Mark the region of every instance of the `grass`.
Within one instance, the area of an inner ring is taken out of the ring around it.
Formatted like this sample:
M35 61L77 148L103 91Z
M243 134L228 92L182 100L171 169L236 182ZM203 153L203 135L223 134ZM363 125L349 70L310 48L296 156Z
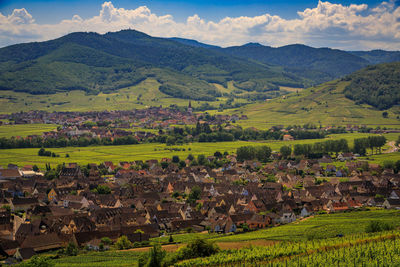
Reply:
M298 241L312 239L321 239L334 237L339 234L348 235L359 233L364 233L369 222L373 220L383 221L398 227L400 226L400 211L396 210L373 210L369 211L359 211L351 212L320 215L304 220L300 222L296 222L277 227L270 228L241 234L225 236L220 238L210 239L219 242L234 242L261 239L275 240Z
M68 257L64 257L51 261L58 267L90 267L121 266L138 266L138 262L137 257L140 253L132 251L119 251L111 250L113 251L99 252L89 252L85 254L81 254L77 256Z
M106 161L112 161L116 163L120 161L146 160L153 159L161 159L165 157L171 158L173 155L177 155L182 159L186 158L189 153L195 156L200 154L211 155L216 151L234 153L238 147L248 145L258 146L263 145L269 145L273 151L278 151L282 145L307 144L323 141L325 139L310 139L309 140L277 141L249 142L244 141L203 143L192 143L179 146L167 146L164 144L157 144L151 143L134 145L112 146L76 147L56 148L49 148L50 151L60 155L58 158L48 157L41 157L37 155L39 148L7 149L0 150L0 165L5 166L10 163L18 164L18 166L31 165L35 164L42 168L47 163L53 165L71 162L75 162L84 165L88 163L100 163ZM337 134L327 137L333 139L339 139L344 138L349 140L349 145L352 146L352 140L355 138L368 136L368 134ZM389 134L388 139L393 140L397 139L397 135ZM186 149L184 151L169 151L170 148ZM69 154L70 158L65 158L66 154Z
M19 124L15 125L1 125L0 128L0 138L3 137L9 138L13 136L16 136L25 137L29 135L40 135L44 132L53 131L51 130L56 130L57 126L58 125L52 124Z
M389 118L382 118L382 111L376 109L368 105L357 105L351 100L344 97L343 91L349 82L337 81L332 81L322 85L292 93L283 97L244 106L240 108L221 112L231 114L233 113L246 114L249 120L237 122L244 127L269 128L274 125L301 125L308 123L327 125L345 125L350 124L361 125L367 125L375 128L377 125L395 128L400 128L400 121L395 118L399 115L400 107L394 107L388 110Z
M171 97L159 91L160 82L153 78L149 78L136 85L121 89L109 94L101 93L94 95L87 94L83 91L78 90L53 94L43 95L33 95L26 93L16 92L4 90L0 92L0 113L10 113L22 111L37 110L45 110L50 112L55 111L90 111L113 110L124 110L146 108L152 106L162 106L166 107L174 104L180 106L187 106L190 100ZM219 103L228 100L224 96L214 101L196 101L192 100L192 106L197 107L207 102L214 106L219 106ZM229 86L223 91L231 92L235 87ZM235 102L248 102L244 99L236 99ZM219 85L218 89L223 87Z

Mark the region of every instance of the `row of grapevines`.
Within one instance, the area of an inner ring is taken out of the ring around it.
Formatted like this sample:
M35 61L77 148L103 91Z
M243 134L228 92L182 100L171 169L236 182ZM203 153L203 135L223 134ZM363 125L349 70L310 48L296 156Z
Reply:
M281 242L271 246L257 247L249 247L236 250L226 250L209 257L192 259L177 263L175 266L185 267L200 266L242 264L249 264L259 262L268 262L278 258L290 257L311 253L315 253L321 251L325 251L333 249L337 249L341 247L352 246L363 243L373 242L375 240L383 240L387 238L400 238L400 232L396 231L395 231L376 234L360 234L339 238L335 238L316 240L301 242Z
M315 253L307 255L294 257L288 260L284 260L279 262L273 262L262 265L263 266L279 267L286 266L292 266L296 267L301 266L310 266L314 267L325 266L400 266L400 239L393 238L374 242L364 243L353 246L346 247L342 247L338 249Z

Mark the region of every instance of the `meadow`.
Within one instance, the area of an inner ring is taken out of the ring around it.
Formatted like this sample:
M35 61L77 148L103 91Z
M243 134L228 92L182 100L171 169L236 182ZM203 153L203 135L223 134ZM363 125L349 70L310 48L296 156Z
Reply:
M160 106L167 107L171 105L187 106L190 101L186 99L174 98L159 91L160 83L155 79L149 78L136 85L117 90L113 93L86 94L84 91L78 90L42 95L32 95L28 93L15 92L5 90L0 92L0 113L4 114L22 111L36 110L55 111L82 111L123 110L147 108L151 106ZM227 97L221 97L214 101L196 101L192 100L192 106L197 107L203 104L208 103L217 107L221 103L226 101ZM218 85L217 89L222 92L229 93L237 89L230 83L227 88ZM247 100L238 97L235 101L239 103L247 103Z
M44 132L52 131L57 129L57 125L53 124L17 124L15 125L1 125L0 128L0 138L3 137L9 138L15 136L25 137L29 135L40 135Z
M72 162L84 165L88 163L100 163L106 161L111 161L115 163L122 161L127 161L157 159L159 160L166 157L170 158L175 155L179 156L181 159L185 159L189 154L196 156L202 154L207 156L213 154L217 151L231 153L235 153L237 148L242 146L249 145L258 146L265 145L270 146L273 151L279 151L280 147L284 145L305 144L311 144L325 139L310 139L306 140L282 141L262 141L258 142L242 141L226 142L204 143L192 143L176 146L168 146L164 144L154 143L149 143L133 145L111 146L70 147L60 148L49 148L50 151L60 155L60 157L48 157L38 156L38 148L6 149L0 150L0 165L5 166L10 163L17 164L18 166L31 165L35 164L40 167L44 167L47 162L53 166L57 164ZM357 133L355 134L332 134L326 138L335 140L343 138L348 140L351 147L354 138L365 137L370 134ZM387 140L396 140L398 135L396 134L386 134ZM178 149L182 151L175 151L172 149ZM65 157L68 153L69 157Z

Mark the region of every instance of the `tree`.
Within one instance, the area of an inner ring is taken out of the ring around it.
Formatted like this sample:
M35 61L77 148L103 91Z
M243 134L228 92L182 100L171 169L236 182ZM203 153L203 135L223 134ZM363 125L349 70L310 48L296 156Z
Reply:
M207 160L205 156L206 155L201 154L199 156L198 154L197 161L199 165L205 165L207 161Z
M38 156L44 156L45 154L45 149L44 148L40 148L38 152Z
M237 159L238 161L251 160L255 158L256 156L256 152L254 147L250 146L242 146L237 149Z
M169 165L169 163L165 161L162 161L161 163L161 167L164 169L166 169Z
M112 241L109 237L105 237L101 238L101 243L103 243L105 245L111 245Z
M132 243L127 237L128 236L123 235L122 236L118 238L115 244L116 248L120 250L127 249L128 249L132 248L133 244Z
M388 112L386 111L385 110L382 114L383 119L384 118L388 118Z
M194 160L194 156L191 154L190 153L187 157L187 158L189 161L193 161Z
M150 249L149 254L148 263L147 261L146 267L160 267L162 266L162 262L166 254L167 253L163 250L162 250L160 245L158 244L154 244L152 248Z
M217 151L214 153L214 156L219 159L223 157L221 156L223 156L221 152Z
M201 196L201 189L200 187L196 185L197 186L192 187L191 191L188 198L188 202L191 203L195 203L197 199L198 200L199 200Z
M186 162L182 160L178 162L180 163L178 164L179 166L179 168L183 168L186 167Z
M32 170L36 172L39 172L40 171L37 165L33 165Z
M256 158L260 161L264 163L268 161L270 159L271 153L271 148L267 146L261 146L256 148Z
M180 159L179 160L179 156L175 155L172 157L172 162L175 163L179 163Z
M140 229L138 229L133 233L138 233L139 235L139 239L141 243L142 240L142 234L144 234L144 231Z
M66 248L65 253L66 255L71 256L76 256L78 253L78 248L74 243L70 242Z
M280 153L283 158L286 159L291 156L292 150L290 146L282 146L280 149Z
M109 194L111 193L111 189L106 185L100 185L94 190L99 194Z

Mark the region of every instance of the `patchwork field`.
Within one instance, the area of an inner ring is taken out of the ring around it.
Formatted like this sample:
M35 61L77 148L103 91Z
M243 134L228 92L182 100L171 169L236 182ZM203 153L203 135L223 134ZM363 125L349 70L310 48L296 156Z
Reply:
M171 97L159 91L160 82L152 78L148 78L137 85L117 90L113 93L107 94L101 93L97 95L93 95L87 94L83 91L78 90L67 92L44 95L32 95L27 93L23 93L4 90L0 92L0 113L10 113L22 111L36 110L57 111L80 111L113 110L125 110L137 108L144 108L152 106L169 106L173 104L180 106L187 106L189 100ZM192 101L192 105L196 107L206 103L219 107L219 103L226 101L227 97L220 97L215 102L203 101ZM218 85L217 89L223 93L229 93L237 89L230 83L226 89L223 85ZM245 99L237 98L234 102L248 102Z
M252 104L228 111L222 113L233 113L246 114L249 120L237 122L244 127L269 128L274 125L302 125L308 123L312 123L316 125L342 125L353 124L358 125L362 124L370 126L374 128L378 126L396 128L400 128L400 122L397 117L400 113L399 107L394 107L388 110L388 118L383 118L382 111L373 108L367 105L357 105L351 100L344 97L343 92L344 88L348 85L348 82L336 81L332 81L319 86L303 90L278 98L259 103ZM214 113L219 114L216 110Z
M100 163L106 161L112 161L116 163L120 161L146 160L153 159L161 159L165 157L171 158L173 155L177 155L181 158L185 158L190 154L196 156L200 154L211 155L216 151L234 153L238 147L248 145L260 146L261 145L269 145L273 151L278 151L282 145L306 144L305 143L311 144L325 139L309 139L307 140L283 141L272 141L248 142L244 141L226 142L204 143L192 143L179 146L167 146L164 144L158 144L154 143L131 145L113 146L70 147L62 148L50 148L46 149L61 156L59 157L49 157L37 156L39 148L5 149L0 150L0 165L5 166L9 163L13 163L22 166L35 164L42 168L47 162L53 165L71 162L75 162L79 164L96 163ZM370 134L356 133L358 134L337 134L326 137L335 140L343 138L347 139L351 147L354 138L365 137ZM396 140L398 135L396 134L386 134L387 140ZM182 150L174 152L173 148ZM69 157L65 157L68 153Z
M40 135L44 132L52 131L57 129L57 125L53 124L28 124L20 125L22 124L19 124L15 125L1 125L0 128L0 138L3 137L9 138L15 136L25 137L29 135Z

